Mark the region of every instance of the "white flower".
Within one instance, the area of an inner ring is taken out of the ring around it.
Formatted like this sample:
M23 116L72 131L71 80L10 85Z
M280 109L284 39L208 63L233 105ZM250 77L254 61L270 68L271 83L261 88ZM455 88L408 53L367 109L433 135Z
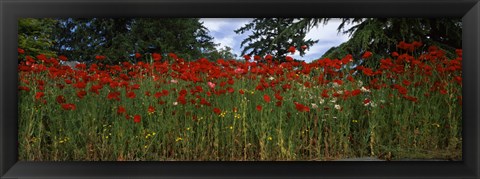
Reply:
M173 79L169 82L174 83L176 83L174 84L178 83L178 81L174 79Z
M319 107L314 103L311 104L313 109L317 109Z
M337 82L333 82L333 87L336 88L342 86L337 83Z
M363 86L363 82L359 80L358 82L357 80L357 82L359 86Z
M363 92L370 92L370 90L365 88L365 87L362 86L360 90Z
M375 104L372 100L370 103L371 108L372 107L376 107L377 106L376 103Z
M269 77L269 80L274 80L276 78L272 77Z
M335 98L334 98L329 102L334 103L336 103L337 99Z
M341 106L336 104L335 107L335 109L340 110L341 108Z
M178 102L173 102L173 104L174 106L178 105Z
M344 91L340 90L336 92L339 94L343 94L343 92Z
M320 99L319 103L322 104L324 103L324 99L320 98Z

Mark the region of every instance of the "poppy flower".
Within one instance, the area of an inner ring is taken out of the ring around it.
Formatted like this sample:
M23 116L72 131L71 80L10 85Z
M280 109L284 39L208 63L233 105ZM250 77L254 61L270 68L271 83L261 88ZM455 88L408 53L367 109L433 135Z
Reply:
M310 110L310 108L304 105L297 102L294 102L296 109L301 112L309 112Z
M139 59L140 58L143 56L139 53L135 53L135 58Z
M62 95L60 95L56 97L56 99L57 103L62 104L66 102L66 100L64 96Z
M30 91L30 88L29 88L25 86L19 86L18 88L19 90L28 91L26 92Z
M78 81L80 82L75 83L73 86L77 88L82 89L86 87L86 83L82 81Z
M261 111L262 110L262 106L261 105L257 105L256 108L257 111Z
M129 92L126 94L127 98L133 99L137 96L136 95L132 90L131 92Z
M245 71L241 68L238 68L234 70L234 73L239 74L241 74Z
M120 93L118 92L109 92L107 96L107 99L112 100L113 99L119 101L120 100L119 95L120 97Z
M294 61L292 57L288 56L285 57L285 58L287 62L293 62Z
M64 110L75 110L76 108L75 104L69 104L71 103L67 104L63 104L61 105Z
M363 60L364 59L368 58L372 56L372 52L368 51L366 51L362 56Z
M227 90L229 93L233 93L235 91L232 87L228 87Z
M95 58L96 60L101 61L105 59L106 57L102 55L96 55Z
M126 113L126 109L122 106L118 106L117 110L117 114L121 114Z
M403 80L403 82L402 82L405 86L409 86L411 83L411 82L407 80Z
M296 50L294 46L290 46L288 50L288 52L291 52L289 53L294 54Z
M307 45L303 45L302 47L301 45L302 50L304 50L308 48L308 46Z
M269 54L268 54L263 58L268 61L270 60L273 60L273 57Z
M67 61L68 60L66 56L62 55L61 55L57 58L60 59L62 61Z
M215 83L209 82L207 84L210 88L214 89L212 88L215 88L216 84L215 86Z
M140 123L141 121L141 116L139 115L135 115L134 118L134 122L136 123Z
M283 98L279 93L275 93L274 96L276 99L280 101L284 99Z
M37 92L35 96L35 99L39 100L40 99L44 96L44 92Z
M245 55L243 56L246 61L248 61L252 58L248 55Z
M155 108L153 106L149 106L148 109L148 113L151 114L155 112Z
M265 94L263 97L265 102L269 103L271 100L270 96L269 96Z
M87 93L85 92L87 91L82 91L84 90L77 92L77 97L81 99L83 99L84 95L85 97Z
M20 54L24 54L25 52L23 49L19 48L17 48L18 53Z
M43 54L40 54L36 56L37 59L43 62L47 61L47 57Z
M153 60L156 61L160 61L161 59L161 55L157 53L153 53L152 56Z
M220 115L221 114L221 110L218 108L214 108L213 110L215 114Z
M398 52L393 52L392 55L392 57L398 57L399 56Z

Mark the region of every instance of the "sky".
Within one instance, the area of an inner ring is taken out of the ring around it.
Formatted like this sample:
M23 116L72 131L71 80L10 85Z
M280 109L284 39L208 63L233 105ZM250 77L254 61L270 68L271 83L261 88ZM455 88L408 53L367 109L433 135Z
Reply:
M201 21L205 27L209 29L209 33L214 39L214 43L220 44L219 48L226 46L233 48L233 52L239 56L243 56L241 53L242 49L240 45L243 40L253 33L251 32L241 34L237 34L233 31L252 21L252 19L240 18L202 18ZM348 34L338 33L337 29L340 23L340 19L332 19L325 25L321 24L314 28L306 34L306 39L319 40L319 41L308 49L302 58L297 52L291 56L297 59L304 60L308 63L321 57L326 51L332 47L337 46L349 39ZM351 24L346 25L346 29L352 26L354 26Z

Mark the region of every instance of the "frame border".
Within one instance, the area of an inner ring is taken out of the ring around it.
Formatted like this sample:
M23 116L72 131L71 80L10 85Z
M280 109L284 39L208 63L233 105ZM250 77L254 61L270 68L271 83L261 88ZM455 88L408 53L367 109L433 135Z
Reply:
M480 72L480 51L480 5L479 0L335 0L217 0L138 0L37 0L0 0L0 88L0 178L154 178L276 178L376 178L380 177L409 178L480 178L479 106L480 98L480 86L479 82ZM31 162L17 161L18 134L17 83L18 72L16 60L7 60L17 58L17 18L29 17L140 17L289 17L442 17L462 17L463 23L463 86L462 90L463 102L463 161L455 162L433 162L429 161L413 162L396 161L392 162Z

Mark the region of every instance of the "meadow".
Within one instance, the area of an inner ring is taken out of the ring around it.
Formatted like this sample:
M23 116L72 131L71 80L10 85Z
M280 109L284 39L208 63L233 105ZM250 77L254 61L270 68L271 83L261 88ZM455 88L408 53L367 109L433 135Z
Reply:
M18 124L19 160L28 161L299 161L306 160L326 161L344 158L369 156L389 160L408 158L462 160L462 51L457 49L455 58L446 58L446 52L432 46L428 47L418 42L400 42L397 46L399 51L382 58L372 58L373 52L365 52L359 60L347 55L340 59L320 59L310 63L296 61L288 56L282 63L270 56L244 56L244 60L181 59L174 54L136 54L137 63L125 62L115 65L107 65L104 61L109 58L98 54L93 64L78 64L73 68L61 65L60 61L69 61L65 56L49 57L44 55L30 56L23 50L19 48L18 83ZM358 65L358 60L375 62L373 66Z

